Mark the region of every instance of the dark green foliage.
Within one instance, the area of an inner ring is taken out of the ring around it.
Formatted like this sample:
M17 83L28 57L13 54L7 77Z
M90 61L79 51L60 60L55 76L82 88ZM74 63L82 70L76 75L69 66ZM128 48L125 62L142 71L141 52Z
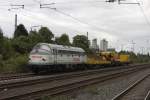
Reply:
M3 60L8 59L13 53L13 49L11 44L11 40L6 37L3 36L3 32L1 28L0 30L0 59Z
M26 65L28 61L28 55L31 50L37 43L42 42L52 42L52 39L54 36L51 31L47 28L46 27L42 27L39 31L40 32L32 31L31 31L29 35L28 35L27 31L24 26L25 25L19 25L17 28L17 29L14 34L14 38L12 39L8 39L10 38L3 37L3 33L1 29L0 32L0 72L20 72L28 70L26 69Z
M30 35L37 35L38 33L35 29L34 31L30 31L29 34Z
M16 38L20 36L28 36L28 32L23 24L21 24L17 26L17 28L14 33L14 37Z
M10 57L9 59L5 60L2 61L4 62L0 62L0 72L3 73L14 73L27 72L28 71L28 67L27 69L26 65L28 61L28 55L17 55L14 57Z
M0 55L1 55L3 47L3 32L1 28L0 29Z
M12 45L16 52L21 53L19 54L24 54L29 52L32 48L32 43L31 45L29 37L23 36L19 36L21 37L18 37L14 39L13 38Z
M55 40L56 44L62 45L66 45L70 46L71 44L69 38L70 37L66 34L62 34L61 36L56 38Z
M41 35L40 35L35 31L31 31L29 35L30 42L32 46L32 47L36 45L37 43L44 42L44 41Z
M12 40L5 37L3 41L5 42L3 42L3 46L2 50L3 48L2 52L2 56L3 60L6 60L13 56L15 53L15 52L12 46L12 41L11 43Z
M1 28L0 29L0 39L3 39L3 32Z
M82 48L83 49L88 53L90 52L88 39L87 38L85 35L75 35L77 36L73 37L73 46Z
M52 39L54 36L54 34L46 27L41 27L41 28L38 33L42 39L44 43L45 42L48 43L52 43L53 42Z

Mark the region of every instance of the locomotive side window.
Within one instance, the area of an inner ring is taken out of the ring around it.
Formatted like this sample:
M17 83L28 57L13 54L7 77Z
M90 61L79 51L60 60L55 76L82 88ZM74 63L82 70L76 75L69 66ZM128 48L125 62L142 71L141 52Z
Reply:
M68 56L73 56L71 57L75 56L79 56L78 57L86 55L84 53L84 52L75 51L65 50L57 50L57 54L61 56L65 55ZM53 53L56 54L56 50L54 50Z

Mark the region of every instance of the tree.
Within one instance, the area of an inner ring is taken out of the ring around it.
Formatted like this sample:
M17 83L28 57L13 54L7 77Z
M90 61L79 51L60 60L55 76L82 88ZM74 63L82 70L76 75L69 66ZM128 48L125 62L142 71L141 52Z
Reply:
M73 37L73 46L79 47L85 50L87 53L90 52L88 39L87 38L85 35L75 35L77 36Z
M0 29L0 55L3 51L3 44L4 40L2 39L4 39L3 34L3 32L1 28Z
M29 36L28 35L30 42L30 43L32 46L32 47L36 45L36 44L40 42L44 42L44 41L41 35L39 35L37 31L30 31Z
M70 37L66 34L62 34L61 36L56 38L55 41L57 44L62 45L69 45L67 46L71 45L69 38Z
M13 47L17 53L24 54L30 52L32 48L32 45L30 41L29 37L23 36L19 36L21 37L18 37L14 39L13 38L12 45Z
M15 53L15 52L12 46L12 40L8 38L4 37L3 42L3 49L2 56L3 60L6 60L12 57Z
M37 35L38 33L35 29L34 31L30 31L29 34L30 35Z
M19 24L21 25L18 25L16 31L15 29L14 36L15 38L21 36L28 36L28 32L23 24Z
M0 39L3 39L3 32L1 28L0 29Z
M43 38L43 42L52 43L53 42L52 39L54 36L54 34L46 27L41 27L41 28L38 33L39 33L39 35Z

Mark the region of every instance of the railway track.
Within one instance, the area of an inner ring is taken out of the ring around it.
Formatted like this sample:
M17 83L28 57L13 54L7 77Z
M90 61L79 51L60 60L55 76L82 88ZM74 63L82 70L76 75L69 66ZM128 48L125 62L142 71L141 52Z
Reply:
M32 73L22 73L18 74L6 74L0 75L0 81L8 81L9 80L23 78L32 77L36 76ZM129 65L128 67L140 66L142 65L141 64L135 64L133 65ZM117 67L113 68L108 68L108 70L114 70L112 69L116 70ZM105 70L106 69L107 70L106 68L102 68L101 70ZM118 68L122 68L122 66L121 67L119 66ZM147 65L146 64L142 64L143 65ZM123 66L125 69L126 67ZM57 74L56 72L55 74Z
M5 74L1 75L0 76L0 81L10 80L13 79L24 78L34 76L34 74L32 73L21 73L19 74L9 74L3 75Z
M149 84L150 82L150 74L148 74L146 75L140 79L136 81L136 82L131 85L126 89L114 97L112 100L150 100L150 93L149 88L150 90L150 86L148 86L148 89L147 86L143 86L146 85L150 85ZM148 90L149 92L148 93L147 92ZM147 94L147 95L146 96L146 92Z
M33 76L29 77L31 76L24 78L26 77L22 78L14 79L2 81L0 81L0 90L2 90L6 88L8 89L9 88L14 88L23 86L28 85L30 85L31 83L31 85L39 83L49 82L50 81L64 79L76 77L89 75L90 73L90 75L100 73L106 73L108 72L120 70L132 68L136 68L140 67L142 65L133 65L129 66L125 66L121 67L109 68L105 69L107 68L96 70L98 69L94 70L82 71L78 72L74 72L66 73L55 75L45 75L37 76ZM145 65L146 65L148 64L143 64L142 66Z
M139 71L143 69L143 70L149 66L144 65L146 66L144 67L140 67L142 66L125 69L109 72L108 70L108 72L91 74L88 72L84 75L79 75L75 77L75 76L68 75L69 77L62 78L62 76L60 79L56 79L48 81L44 81L44 83L38 83L38 82L35 84L28 84L29 86L26 84L21 87L16 86L12 89L8 87L6 89L8 90L4 91L1 91L0 94L1 94L0 98L1 100L5 100L14 99L14 100L19 99L26 99L28 100L32 98L36 99L42 96L51 95L55 95L60 94L62 93L71 91L75 89L83 87L88 85L97 83L109 80L117 77L121 77L121 76L129 74L134 72ZM22 92L19 91L23 90L22 91ZM46 86L47 85L49 86Z
M150 89L149 91L144 99L145 100L150 100Z

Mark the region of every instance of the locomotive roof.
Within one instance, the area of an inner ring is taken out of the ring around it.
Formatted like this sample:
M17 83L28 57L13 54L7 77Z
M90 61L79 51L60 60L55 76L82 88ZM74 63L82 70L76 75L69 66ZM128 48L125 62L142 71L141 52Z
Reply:
M50 45L48 46L52 49L62 50L73 51L82 52L86 52L81 48L69 46L60 45L47 43L38 43L41 45Z

